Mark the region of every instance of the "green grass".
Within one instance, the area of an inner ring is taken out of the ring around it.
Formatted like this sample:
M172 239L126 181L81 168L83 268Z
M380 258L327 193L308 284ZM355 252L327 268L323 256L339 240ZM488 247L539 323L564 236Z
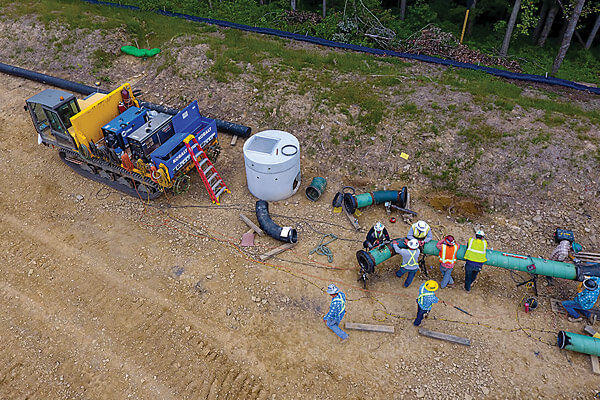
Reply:
M94 50L91 56L92 68L92 73L96 74L101 71L112 67L113 63L117 56L100 48Z
M475 146L479 144L496 141L503 137L503 132L485 123L480 123L469 127L461 129L458 134L465 139L470 146Z

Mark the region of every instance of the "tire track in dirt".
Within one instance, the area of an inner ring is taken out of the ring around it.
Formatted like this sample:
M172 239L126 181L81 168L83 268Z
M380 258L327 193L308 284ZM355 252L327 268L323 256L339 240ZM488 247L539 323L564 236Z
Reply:
M22 221L12 216L2 215L0 220L10 231L11 243L4 243L3 265L12 265L4 274L5 281L0 288L4 294L3 301L17 309L18 318L25 320L36 319L43 323L58 351L68 349L82 352L74 355L82 365L91 359L109 360L106 367L110 370L120 370L124 376L130 376L130 385L144 393L142 398L265 398L268 394L261 381L248 377L224 355L212 347L197 326L198 317L192 312L183 310L150 287L125 277L121 273L101 266L111 264L102 254L86 254L63 242L65 234L51 230L40 221L33 227L24 227ZM82 379L87 390L96 390L100 394L109 387L121 396L132 388L117 385L112 381L103 383L103 371L86 373ZM41 252L63 267L46 270L36 266L36 276L29 276L30 256ZM38 289L40 280L43 284L43 295ZM76 343L74 349L71 340Z

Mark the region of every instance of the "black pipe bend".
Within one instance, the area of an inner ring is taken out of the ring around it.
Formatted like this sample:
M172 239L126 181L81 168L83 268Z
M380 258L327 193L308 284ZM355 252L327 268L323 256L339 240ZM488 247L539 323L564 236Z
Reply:
M270 236L280 241L290 243L296 243L298 239L296 230L289 227L279 227L270 217L268 209L268 203L263 200L258 200L256 203L256 215L261 229L265 231Z

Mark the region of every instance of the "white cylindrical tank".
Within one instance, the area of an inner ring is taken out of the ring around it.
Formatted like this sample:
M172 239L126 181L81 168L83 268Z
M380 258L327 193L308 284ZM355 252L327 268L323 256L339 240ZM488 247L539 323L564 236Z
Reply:
M257 133L249 138L244 144L243 149L248 188L255 197L267 201L276 201L285 199L295 194L299 187L301 179L300 164L300 153L299 142L296 137L289 133L277 130L268 130Z

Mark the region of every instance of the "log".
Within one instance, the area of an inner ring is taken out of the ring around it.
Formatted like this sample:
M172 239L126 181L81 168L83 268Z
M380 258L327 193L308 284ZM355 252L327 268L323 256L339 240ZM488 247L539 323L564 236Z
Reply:
M264 236L265 234L260 227L259 227L255 224L246 216L242 213L240 213L240 217L242 220L244 222L253 230L260 236Z
M429 330L425 328L419 328L419 334L436 339L448 341L454 343L463 345L470 346L470 339L465 338L434 331Z
M384 325L364 324L360 323L356 323L346 322L345 325L346 329L350 329L357 330L373 332L390 333L394 333L394 326Z
M286 243L282 245L266 253L265 253L259 257L261 261L265 261L272 257L289 249L295 246L298 243Z
M237 141L238 137L237 135L233 135L232 139L230 143L231 146L235 146L235 145Z

